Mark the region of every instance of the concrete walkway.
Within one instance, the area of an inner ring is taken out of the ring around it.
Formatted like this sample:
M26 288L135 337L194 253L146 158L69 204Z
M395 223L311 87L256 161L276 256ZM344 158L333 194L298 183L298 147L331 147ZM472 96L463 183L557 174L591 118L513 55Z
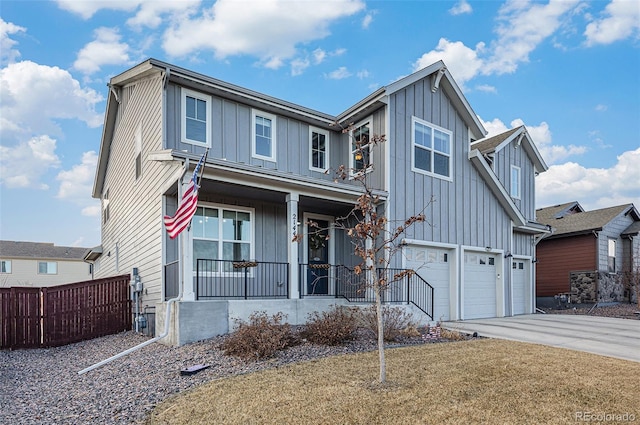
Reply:
M539 314L532 314L505 318L477 319L455 322L446 322L442 324L444 328L470 334L477 332L478 336L527 342L593 353L616 358L640 362L640 320L611 318L579 315Z

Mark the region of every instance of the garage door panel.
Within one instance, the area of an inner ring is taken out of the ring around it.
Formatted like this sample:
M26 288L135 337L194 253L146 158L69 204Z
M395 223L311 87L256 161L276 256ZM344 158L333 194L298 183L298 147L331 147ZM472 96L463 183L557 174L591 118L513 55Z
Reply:
M514 260L512 264L512 285L513 289L512 293L513 301L513 314L516 315L527 313L527 289L529 285L527 285L527 269L525 261L521 260Z
M444 249L419 246L412 246L405 248L405 267L411 269L415 270L417 274L434 288L434 320L450 320L450 264L451 256L448 250Z
M494 254L469 252L465 254L464 269L463 319L468 319L496 317L497 313L496 290L496 257Z

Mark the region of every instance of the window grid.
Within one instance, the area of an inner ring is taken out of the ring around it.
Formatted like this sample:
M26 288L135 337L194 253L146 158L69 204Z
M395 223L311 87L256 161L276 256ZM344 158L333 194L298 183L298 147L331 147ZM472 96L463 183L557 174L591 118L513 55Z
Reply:
M372 169L371 165L373 161L372 154L371 133L371 124L372 120L369 119L357 124L351 132L351 156L350 160L351 170L351 176L366 172L370 172Z
M328 168L328 133L321 130L310 128L310 169L325 172Z
M252 116L252 153L255 158L276 162L276 118L274 115L259 111L254 110Z
M446 130L413 117L412 124L413 151L412 152L412 169L417 172L434 176L440 178L451 180L452 172L451 170L452 166L451 148L452 133Z
M182 128L181 130L182 142L202 146L210 147L211 131L210 117L211 113L211 97L203 94L186 89L182 89Z
M512 164L511 168L510 193L511 197L517 199L521 199L521 171L520 167L513 165Z

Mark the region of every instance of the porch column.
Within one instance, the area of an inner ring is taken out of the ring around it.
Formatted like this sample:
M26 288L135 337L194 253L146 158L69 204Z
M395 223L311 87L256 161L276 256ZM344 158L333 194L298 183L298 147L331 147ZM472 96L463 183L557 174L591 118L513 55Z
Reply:
M286 196L287 207L288 231L287 230L288 246L289 280L289 291L291 299L300 299L299 286L299 258L298 254L299 250L299 243L294 240L298 233L298 223L299 219L298 212L299 193L293 192Z

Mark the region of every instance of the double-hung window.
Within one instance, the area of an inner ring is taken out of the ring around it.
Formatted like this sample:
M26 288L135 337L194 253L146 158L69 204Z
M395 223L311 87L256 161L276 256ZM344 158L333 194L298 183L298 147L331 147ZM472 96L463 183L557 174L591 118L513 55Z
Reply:
M452 180L452 132L420 119L412 117L412 170L416 172L448 180Z
M11 260L0 260L0 273L7 273L7 274L11 273Z
M614 239L608 239L608 272L611 273L616 273L616 240Z
M514 165L511 165L510 193L511 198L520 199L521 197L521 168Z
M181 91L181 105L182 111L181 134L182 142L196 145L210 147L211 145L211 96L206 95L184 88Z
M208 261L200 264L201 270L212 271L233 271L232 261L249 261L254 257L253 236L253 210L221 206L199 206L192 220L193 244L193 272L197 270L197 259L216 260L224 260L221 265L217 265L218 261Z
M309 140L310 162L309 164L310 170L324 172L328 169L329 165L328 163L329 147L329 133L326 131L311 127L310 126L309 135Z
M364 172L368 172L372 170L373 159L372 157L371 128L372 119L370 118L356 125L350 132L351 140L351 152L350 163L351 175L355 175Z
M276 116L268 113L256 110L252 110L252 157L274 162L276 161Z
M57 262L48 262L40 261L42 262L38 262L38 274L57 274Z

